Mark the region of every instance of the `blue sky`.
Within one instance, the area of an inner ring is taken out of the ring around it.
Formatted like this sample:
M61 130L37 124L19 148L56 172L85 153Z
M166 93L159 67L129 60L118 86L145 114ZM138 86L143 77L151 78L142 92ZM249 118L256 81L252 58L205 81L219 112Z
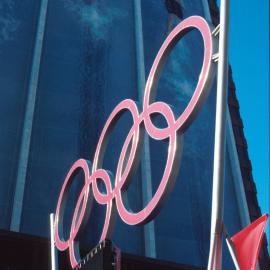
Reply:
M269 161L269 0L262 0L258 1L250 0L243 1L231 1L230 12L230 47L229 49L230 61L233 71L233 76L237 90L237 95L240 105L240 111L244 126L244 131L248 144L249 159L251 159L253 170L253 176L257 187L259 204L263 213L270 213L270 198ZM270 245L270 232L269 225L270 221L268 221L268 237Z

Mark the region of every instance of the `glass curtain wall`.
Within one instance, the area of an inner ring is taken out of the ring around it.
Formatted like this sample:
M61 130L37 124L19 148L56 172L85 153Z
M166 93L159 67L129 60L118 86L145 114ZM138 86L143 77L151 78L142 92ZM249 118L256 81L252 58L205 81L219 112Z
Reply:
M37 93L23 198L22 214L20 218L20 232L42 236L49 236L49 213L55 211L58 196L66 174L73 163L81 157L92 161L98 139L104 124L114 107L126 97L139 101L138 64L139 59L136 50L136 41L134 1L109 0L49 0L48 5L40 67L38 75ZM174 188L160 214L155 220L151 229L155 239L154 247L157 258L180 263L206 267L207 263L209 244L211 205L215 102L215 82L206 104L192 125L183 136L183 151L179 174ZM26 100L30 75L41 1L28 0L24 1L3 0L0 4L0 28L0 80L2 89L0 103L1 116L0 157L0 227L6 229L10 226L12 207ZM173 107L176 115L180 115L189 101L196 86L202 63L203 44L200 34L194 30L185 36L176 46L170 56L159 81L156 100L163 100ZM192 15L203 15L203 7L200 1L183 1L141 0L142 40L144 59L145 77L147 77L157 52L168 34L177 23ZM145 256L147 247L143 227L129 226L117 218L113 238L114 243L125 252ZM103 167L115 174L118 159L123 143L132 124L131 115L127 114L118 121L112 132L105 155ZM226 162L225 219L229 230L232 234L241 228L232 175L232 167L227 156ZM150 138L150 171L152 192L156 191L164 169L168 146L166 142L156 142ZM88 249L98 242L104 219L104 208L94 203L88 224L81 245ZM143 199L142 190L144 186L142 182L144 172L140 165L128 190L129 205L135 211L140 209L148 202ZM67 208L64 218L68 235L71 219L76 201L83 184L83 177L79 174L70 190ZM225 269L231 268L229 255L224 253ZM167 125L163 119L156 118L157 126Z

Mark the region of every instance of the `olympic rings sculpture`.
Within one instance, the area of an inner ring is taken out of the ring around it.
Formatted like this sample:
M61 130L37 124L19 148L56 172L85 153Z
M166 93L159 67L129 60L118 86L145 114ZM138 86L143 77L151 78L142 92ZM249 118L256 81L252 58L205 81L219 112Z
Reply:
M80 260L77 242L78 234L90 213L93 197L100 205L106 205L106 214L103 229L100 237L100 241L111 236L114 216L117 211L123 221L130 225L135 225L147 223L155 217L172 189L177 175L179 162L179 139L192 122L202 107L208 95L214 67L212 62L213 48L213 41L210 27L202 17L193 16L184 20L173 29L162 45L155 59L148 78L146 84L143 102L143 108L140 113L135 102L130 99L124 100L117 105L110 115L102 131L94 157L93 164L86 160L80 159L73 164L64 181L57 204L54 235L57 248L62 251L69 249L71 266L75 268ZM155 102L156 88L160 74L169 54L181 38L187 33L196 28L202 36L204 45L204 57L201 71L196 88L190 101L181 115L177 119L168 104L161 102ZM166 165L159 185L151 200L143 209L136 213L127 209L123 200L127 191L133 173L138 165L144 131L155 140L168 140L168 151ZM124 142L116 170L114 190L111 186L112 175L102 168L104 153L106 149L106 144L112 128L123 114L127 112L131 113L133 124ZM78 198L71 224L69 239L65 240L63 233L63 217L67 195L67 191L79 170L83 171L84 177L84 186ZM167 124L166 128L157 128L152 121L150 117L159 114L166 120ZM101 192L98 187L97 181L103 181L106 188L106 193Z

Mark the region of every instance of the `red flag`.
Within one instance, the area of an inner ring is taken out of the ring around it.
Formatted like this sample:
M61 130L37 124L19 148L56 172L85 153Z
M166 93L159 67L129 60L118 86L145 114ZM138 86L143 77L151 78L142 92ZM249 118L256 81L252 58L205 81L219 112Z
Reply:
M266 224L267 223L268 215L266 214L255 221L236 234L230 239L233 244L240 270L255 270L257 261L259 254Z

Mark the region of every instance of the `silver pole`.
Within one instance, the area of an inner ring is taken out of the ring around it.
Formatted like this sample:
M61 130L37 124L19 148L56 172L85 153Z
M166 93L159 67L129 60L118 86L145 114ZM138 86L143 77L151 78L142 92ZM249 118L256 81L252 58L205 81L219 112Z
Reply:
M50 215L50 237L51 255L51 270L58 270L58 256L57 251L55 246L54 235L54 215L52 212Z
M222 245L223 214L223 200L224 178L225 142L226 139L225 134L226 114L227 98L228 72L228 42L229 20L229 0L220 0L220 23L219 46L219 56L217 80L216 116L215 133L214 161L213 172L212 208L211 225L210 250L207 270L217 270L221 269Z
M141 4L141 0L134 0L134 9L135 31L136 52L137 68L137 77L138 95L140 104L144 103L143 102L144 91L145 83L145 72L144 53L143 32L142 23ZM146 134L143 139L144 141L142 152L141 163L142 187L142 200L144 205L151 199L152 195L152 188L151 167L149 138ZM155 226L154 221L152 221L144 226L145 254L148 257L156 258Z

